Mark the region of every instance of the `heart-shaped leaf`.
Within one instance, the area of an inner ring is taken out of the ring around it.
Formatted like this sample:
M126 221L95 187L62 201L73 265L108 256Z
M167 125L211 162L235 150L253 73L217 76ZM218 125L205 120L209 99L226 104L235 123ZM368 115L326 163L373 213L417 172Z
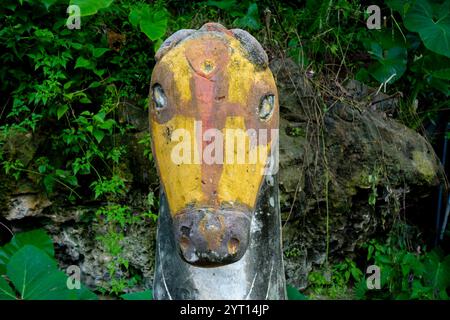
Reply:
M54 256L54 251L52 239L50 238L44 230L38 229L33 231L23 232L18 234L13 237L9 243L4 246L0 248L0 274L4 274L6 271L6 265L9 261L12 256L19 250L26 245L33 245L41 249L50 256Z
M287 289L287 294L288 300L307 300L307 297L301 293L294 287L290 285L287 285L286 291Z
M160 38L164 36L167 28L167 24L168 20L167 13L164 9L158 9L147 4L140 4L132 7L129 16L129 20L131 24L135 27L140 26L140 30L146 34L148 38L154 41L160 40Z
M12 289L7 282L1 275L0 277L0 300L15 300L16 298L15 294Z
M382 83L387 81L387 83L392 83L399 79L404 73L406 69L407 61L407 51L405 47L396 46L394 47L383 49L378 43L374 42L371 45L371 49L370 54L378 61L371 65L368 70L371 75L378 81Z
M256 30L260 28L259 18L258 7L256 3L253 3L249 5L246 15L236 20L235 23L238 27L252 29L252 30Z
M91 61L81 56L77 59L75 66L75 69L80 68L89 69L87 70L92 70L95 66Z
M440 5L432 4L426 0L417 0L409 9L404 17L404 24L407 29L414 32L418 32L426 48L434 52L445 56L450 57L450 1L446 1Z
M46 253L32 245L26 245L12 256L7 266L7 275L20 295L20 299L31 300L74 300L82 298L85 299L95 299L96 295L89 291L83 286L79 289L72 290L68 288L67 283L68 276L57 268L56 261L48 256Z
M94 58L98 58L100 57L110 49L107 48L95 48L92 50Z
M80 10L80 16L86 16L95 14L99 11L98 10L106 8L110 6L113 1L114 0L71 0L70 3L71 5L75 5L79 6Z
M145 33L150 39L154 41L160 38L165 34L167 26L168 21L166 12L162 10L153 10L150 6L146 6L142 11L142 17L141 15L140 25L141 31Z

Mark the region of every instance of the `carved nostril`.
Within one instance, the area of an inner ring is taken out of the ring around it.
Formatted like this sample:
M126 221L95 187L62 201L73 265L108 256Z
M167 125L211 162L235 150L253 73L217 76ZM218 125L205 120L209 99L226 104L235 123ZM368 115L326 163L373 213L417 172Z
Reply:
M183 235L180 240L179 243L180 247L182 250L183 251L187 251L188 248L190 244L190 241L188 237L184 235Z
M239 248L239 244L240 242L239 240L235 238L231 238L228 242L228 250L229 254L233 255L237 252Z
M190 233L190 228L185 226L182 226L180 229L181 234L186 237L189 237Z

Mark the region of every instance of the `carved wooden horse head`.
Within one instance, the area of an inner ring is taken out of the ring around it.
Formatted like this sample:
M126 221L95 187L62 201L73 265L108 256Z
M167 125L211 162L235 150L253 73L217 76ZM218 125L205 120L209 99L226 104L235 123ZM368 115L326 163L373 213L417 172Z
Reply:
M268 65L267 55L255 38L245 31L238 29L227 30L220 24L208 23L198 30L180 30L167 39L156 54L157 63L152 73L151 88L150 119L152 136L152 146L162 184L157 246L157 261L154 286L155 298L284 298L284 282L281 251L277 179L274 171L277 153L278 105L277 87Z

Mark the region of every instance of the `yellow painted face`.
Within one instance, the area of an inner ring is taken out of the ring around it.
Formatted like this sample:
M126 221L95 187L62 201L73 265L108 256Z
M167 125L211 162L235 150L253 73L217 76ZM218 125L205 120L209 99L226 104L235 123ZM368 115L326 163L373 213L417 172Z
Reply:
M175 216L193 208L202 208L217 209L238 207L250 212L254 210L259 191L278 128L278 99L276 85L272 74L268 66L255 63L246 45L228 30L215 27L210 30L204 28L191 34L170 49L159 59L152 74L150 116L153 150L160 176L167 198L171 214Z

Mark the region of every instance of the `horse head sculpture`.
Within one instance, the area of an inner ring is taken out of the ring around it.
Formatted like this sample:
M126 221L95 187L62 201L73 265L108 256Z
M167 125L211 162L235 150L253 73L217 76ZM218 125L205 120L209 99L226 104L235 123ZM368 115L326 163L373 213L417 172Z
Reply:
M153 152L161 180L160 213L158 228L154 295L155 299L281 299L285 297L284 271L282 261L280 220L277 178L278 117L279 109L276 84L269 68L267 55L255 38L245 31L238 29L228 30L218 23L208 23L198 30L180 30L166 40L156 54L157 62L152 73L151 88L150 118Z

